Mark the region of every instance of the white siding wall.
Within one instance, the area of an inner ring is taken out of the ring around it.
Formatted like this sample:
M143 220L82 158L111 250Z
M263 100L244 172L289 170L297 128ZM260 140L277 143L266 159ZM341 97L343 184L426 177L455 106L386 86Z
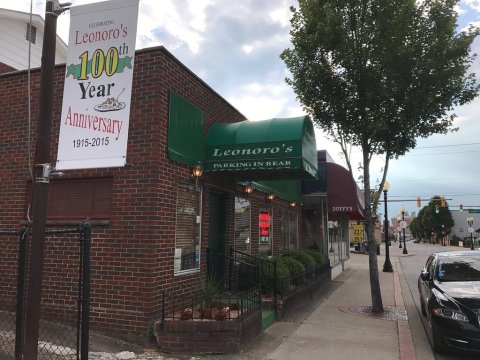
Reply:
M468 232L468 228L467 217L470 216L474 218L473 225L473 229L476 230L480 228L480 213L469 213L467 209L462 212L456 210L451 210L453 221L454 219L454 225L451 232L451 236L455 235L462 239L466 237L470 237L470 233ZM473 236L475 238L480 234L475 232L474 231Z
M0 18L0 62L8 65L18 70L23 70L28 68L28 58L29 44L27 39L26 41L26 32L27 22L20 21L6 18ZM43 41L43 27L39 26L39 24L34 24L37 28L36 39L35 44L32 44L31 51L31 68L40 67L41 63L41 57ZM58 46L59 40L57 41L56 60L57 64L66 62L66 51Z

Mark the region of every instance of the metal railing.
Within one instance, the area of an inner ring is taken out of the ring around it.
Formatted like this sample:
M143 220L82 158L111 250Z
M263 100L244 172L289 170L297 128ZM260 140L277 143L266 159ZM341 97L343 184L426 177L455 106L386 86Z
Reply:
M239 293L221 293L210 296L200 293L189 296L180 295L176 296L172 296L162 293L162 324L166 321L170 320L201 321L242 321L254 311L260 309L261 299L260 288L253 288Z
M223 254L207 249L207 268L210 269L209 264L219 260L221 257L221 262L225 264L225 275L221 278L224 284L224 288L230 291L244 291L253 288L258 287L262 293L271 294L275 316L278 316L278 302L280 298L284 299L297 292L316 283L324 278L330 268L330 261L327 259L322 263L298 273L287 277L279 277L277 271L277 260L260 257L238 251L231 248L228 256Z
M330 268L330 261L327 259L324 263L315 265L317 266L309 268L302 272L286 277L278 279L279 284L278 289L278 294L284 298L305 288L315 283L324 278Z

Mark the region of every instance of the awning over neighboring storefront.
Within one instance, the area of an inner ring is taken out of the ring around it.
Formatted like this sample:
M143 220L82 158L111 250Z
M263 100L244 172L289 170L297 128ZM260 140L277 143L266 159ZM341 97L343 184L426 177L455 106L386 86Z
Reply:
M348 170L338 164L332 163L326 163L328 203L329 218L333 219L337 216L347 214L350 221L351 220L364 220L363 211L363 202L362 194L355 182L353 180Z
M245 121L237 123L227 124L216 123L208 131L206 141L204 167L204 171L225 171L234 172L239 180L286 179L306 179L315 177L317 169L317 157L315 136L312 122L308 116L294 118L277 118L260 121Z
M330 156L325 150L318 151L318 170L315 180L305 180L301 182L302 203L313 206L322 202L321 197L327 197L329 218L334 219L344 215L348 215L349 220L364 220L363 214L364 204L363 194L351 177L349 171L343 167L334 163Z

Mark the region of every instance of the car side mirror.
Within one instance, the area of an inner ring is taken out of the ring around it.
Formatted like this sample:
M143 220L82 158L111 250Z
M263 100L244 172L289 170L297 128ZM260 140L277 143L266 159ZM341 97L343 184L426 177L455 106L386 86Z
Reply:
M429 281L430 279L430 274L428 270L424 267L423 266L420 276L423 282L424 281Z

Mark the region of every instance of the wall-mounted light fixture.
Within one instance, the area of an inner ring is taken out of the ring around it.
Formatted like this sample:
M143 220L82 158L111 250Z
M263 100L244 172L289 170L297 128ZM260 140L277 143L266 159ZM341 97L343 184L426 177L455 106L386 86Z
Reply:
M266 198L268 201L272 201L275 197L275 194L274 193L271 193L267 194Z
M244 189L245 197L248 198L248 197L253 191L254 190L252 185L250 183L246 185Z
M297 205L295 201L291 201L290 204L290 206L293 207L291 208L296 207L296 205Z
M198 182L198 178L201 177L201 176L203 172L202 165L200 164L196 164L192 169L192 175L194 179L195 177L195 184L196 186Z

